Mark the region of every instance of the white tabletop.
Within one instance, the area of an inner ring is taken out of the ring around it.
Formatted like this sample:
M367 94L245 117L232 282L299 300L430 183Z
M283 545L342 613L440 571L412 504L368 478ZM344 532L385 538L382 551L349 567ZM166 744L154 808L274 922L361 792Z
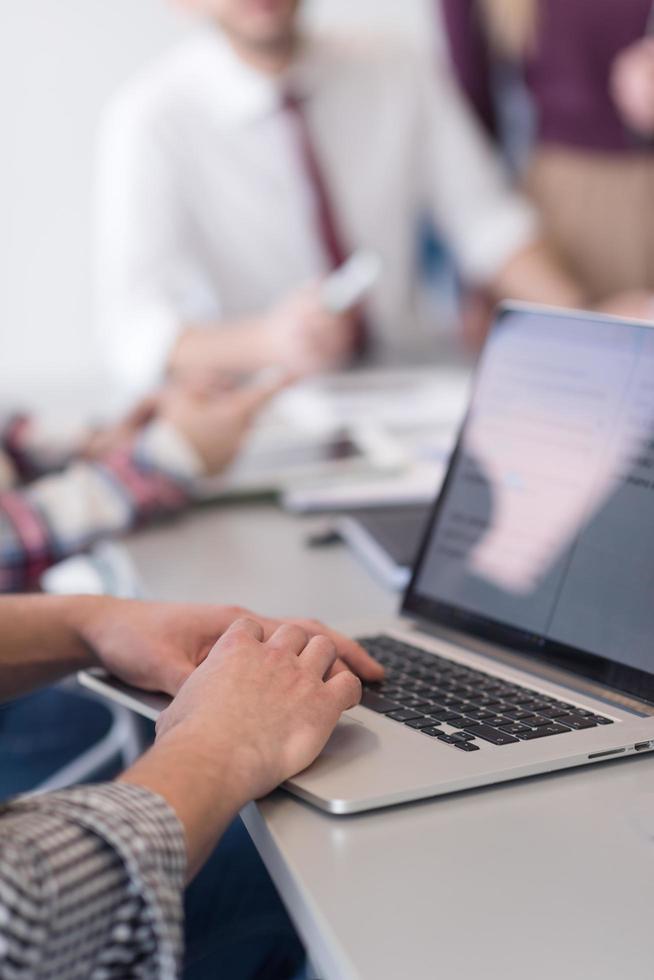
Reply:
M654 971L654 759L644 756L354 817L329 817L280 791L245 812L246 823L308 947L319 977L325 980L477 980L643 980ZM288 517L269 504L207 508L165 527L141 533L130 541L129 550L152 597L239 603L269 614L312 615L337 624L392 615L396 604L340 546L309 550L303 542L316 524Z

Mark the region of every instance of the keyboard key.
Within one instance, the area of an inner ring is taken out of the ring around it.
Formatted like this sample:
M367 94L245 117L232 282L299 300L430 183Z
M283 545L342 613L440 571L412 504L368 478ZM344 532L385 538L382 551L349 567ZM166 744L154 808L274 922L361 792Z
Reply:
M528 696L527 692L521 691L505 691L501 696L503 701L504 701L517 705Z
M529 730L526 726L518 722L514 722L512 723L499 726L501 730L511 735L518 735L525 732Z
M529 706L530 710L536 713L540 714L547 710L549 706L548 702L540 698L530 701Z
M555 719L569 713L569 709L561 707L557 707L553 706L544 709L539 712L541 716L546 718Z
M374 711L380 713L386 713L397 710L403 706L394 701L384 697L367 688L364 688L361 701L361 705Z
M437 727L432 727L430 728L421 729L421 733L428 735L431 737L438 737L443 734L441 729Z
M450 737L456 742L466 742L471 741L475 738L472 734L464 731L460 731L455 733Z
M528 711L520 708L514 708L512 709L504 710L503 714L517 721L524 721L533 717L533 712Z
M476 720L486 721L496 716L494 713L486 709L476 708L468 708L466 711L467 716Z
M414 709L403 709L387 713L387 717L399 722L405 722L423 717L422 713Z
M450 707L460 708L464 703L464 701L449 694L441 695L435 695L434 699L446 707Z
M423 717L410 720L404 723L409 727L419 730L423 728L436 727L440 724L437 719L430 717Z
M563 725L570 729L577 730L586 729L596 727L596 722L590 718L584 717L577 714L568 714L557 719L558 724Z
M495 715L484 722L490 727L495 728L501 728L505 725L509 724L514 723L514 719L501 715Z
M482 725L482 722L471 718L460 716L459 718L448 722L451 726L461 730L474 728L477 726Z
M456 744L452 736L446 734L441 731L437 736L438 740L446 743L447 744Z
M451 693L446 689L439 685L429 685L427 689L429 692L429 696L434 700L442 702L448 698L452 697Z
M493 729L484 725L478 725L471 729L476 739L480 738L493 744L500 746L518 742L518 739L507 733Z
M531 740L548 736L570 732L570 729L556 723L552 723L546 727L530 728L523 732L518 734L518 738L521 740Z
M481 747L471 742L456 742L455 747L464 751L469 752L478 751Z
M445 710L439 710L437 705L429 708L430 715L437 718L440 722L454 725L463 718L462 714L454 712L449 712Z
M417 709L428 708L430 707L430 702L414 697L408 697L406 698L397 698L398 702L405 708Z
M593 716L592 720L594 720L596 724L601 725L609 725L614 723L612 719L607 718L603 716Z
M437 691L432 691L430 690L425 692L425 697L429 699L433 703L441 708L441 710L447 710L445 705L443 703L443 697L441 693Z
M506 685L489 679L489 682L483 684L483 688L487 694L493 695L499 698L503 698L504 694L509 693L509 689Z
M375 688L375 693L377 693L392 700L396 700L407 693L399 686L384 685L376 690Z

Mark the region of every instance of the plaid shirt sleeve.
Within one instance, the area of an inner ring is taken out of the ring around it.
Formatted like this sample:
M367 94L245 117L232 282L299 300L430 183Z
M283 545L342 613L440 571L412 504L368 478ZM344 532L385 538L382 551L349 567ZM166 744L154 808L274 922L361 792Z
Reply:
M46 473L63 468L75 455L88 436L90 431L87 426L82 427L78 424L50 423L47 417L39 418L21 413L0 414L0 452L13 471L13 483L19 483L30 481Z
M34 480L28 486L0 492L0 592L20 591L35 585L44 571L52 564L70 555L84 550L101 538L125 532L151 520L177 511L189 502L191 482L202 472L201 463L192 448L172 426L160 420L147 425L132 446L109 454L98 462L75 461L60 472Z
M183 943L182 893L187 868L184 832L174 812L162 798L142 788L125 784L106 784L16 800L0 809L0 976L5 980L125 980L172 980L179 976Z

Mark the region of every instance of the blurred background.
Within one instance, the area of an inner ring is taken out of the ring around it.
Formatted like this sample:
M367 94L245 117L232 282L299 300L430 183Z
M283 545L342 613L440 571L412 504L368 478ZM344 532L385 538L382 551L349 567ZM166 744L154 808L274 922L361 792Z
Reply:
M0 36L0 116L3 128L0 162L0 385L5 401L36 407L64 398L87 404L92 393L96 407L101 369L94 328L93 277L93 190L97 126L101 110L118 86L158 54L197 28L197 22L166 0L64 0L23 0L3 6ZM314 24L398 32L419 45L432 45L435 37L433 4L426 0L308 0L305 16Z

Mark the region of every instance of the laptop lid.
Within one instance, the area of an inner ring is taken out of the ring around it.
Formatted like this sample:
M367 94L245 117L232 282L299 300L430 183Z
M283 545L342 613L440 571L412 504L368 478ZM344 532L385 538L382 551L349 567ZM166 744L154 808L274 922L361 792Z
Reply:
M433 508L401 611L506 646L654 703L654 328L635 321L516 305L501 308L480 360L470 404L442 489Z

